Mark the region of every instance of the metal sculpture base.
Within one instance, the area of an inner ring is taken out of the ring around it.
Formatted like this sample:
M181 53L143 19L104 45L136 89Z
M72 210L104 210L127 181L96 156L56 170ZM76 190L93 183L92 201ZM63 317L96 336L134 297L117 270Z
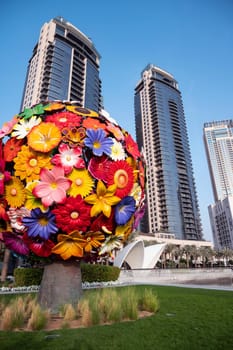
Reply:
M62 262L55 262L51 264L45 266L41 284L38 296L38 301L42 308L46 309L47 308L51 310L51 312L56 313L61 309L62 305L71 303L75 306L82 295L82 283L80 263L76 262Z

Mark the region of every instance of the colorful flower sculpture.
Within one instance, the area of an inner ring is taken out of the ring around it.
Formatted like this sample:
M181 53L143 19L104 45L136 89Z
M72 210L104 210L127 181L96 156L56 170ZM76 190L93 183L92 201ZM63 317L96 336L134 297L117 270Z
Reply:
M112 118L108 118L91 110L66 102L49 102L40 104L26 109L15 117L0 130L0 219L2 236L6 246L20 256L48 258L56 260L81 259L97 260L101 254L109 254L114 249L124 245L131 233L136 230L143 212L144 202L144 162L137 145L130 135L117 124Z

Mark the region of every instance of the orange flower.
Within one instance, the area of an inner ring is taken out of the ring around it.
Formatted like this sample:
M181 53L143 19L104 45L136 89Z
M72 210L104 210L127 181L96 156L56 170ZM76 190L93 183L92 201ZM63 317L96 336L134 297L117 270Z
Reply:
M18 151L20 151L22 144L23 146L23 141L22 139L10 138L8 140L4 146L3 152L4 158L5 161L10 162L17 156Z
M29 134L28 135L28 144L33 150L45 153L49 152L57 146L61 140L61 133L59 129L54 123L46 122L42 122L38 125L33 127Z
M97 130L98 129L104 129L106 128L105 124L101 123L98 119L92 118L88 117L90 118L86 118L83 122L83 126L87 129L89 128Z

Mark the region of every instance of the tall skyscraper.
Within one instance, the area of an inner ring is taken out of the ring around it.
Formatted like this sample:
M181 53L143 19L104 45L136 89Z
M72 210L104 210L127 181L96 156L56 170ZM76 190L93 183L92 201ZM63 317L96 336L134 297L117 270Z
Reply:
M59 100L78 101L81 106L97 111L102 110L101 82L99 75L99 68L100 56L90 39L78 29L61 17L57 17L42 26L38 42L34 48L32 55L29 61L23 95L21 105L21 111L25 108L46 100Z
M203 131L204 137L204 141L211 180L215 203L210 205L208 207L212 231L214 240L214 244L217 249L228 248L233 249L233 120L224 120L222 121L218 121L206 123L205 122Z
M135 113L136 135L139 147L143 148L147 167L147 209L141 224L141 230L145 233L154 234L164 232L175 235L175 238L181 239L198 240L202 240L202 230L199 211L194 179L189 144L181 94L178 88L177 82L172 75L161 69L153 65L149 65L143 70L140 80L135 89Z

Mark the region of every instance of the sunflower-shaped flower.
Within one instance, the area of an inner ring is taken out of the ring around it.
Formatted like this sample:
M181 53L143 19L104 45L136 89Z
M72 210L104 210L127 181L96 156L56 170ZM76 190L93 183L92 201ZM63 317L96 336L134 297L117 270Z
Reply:
M96 216L102 212L106 217L110 217L111 213L112 206L117 204L120 200L120 198L114 195L116 190L116 185L112 185L107 188L101 180L99 180L97 186L96 192L85 198L85 202L86 202L93 205L91 211L91 217Z
M14 176L6 183L5 188L5 196L6 200L11 207L21 207L24 203L26 198L24 186L20 179Z
M27 137L28 139L28 144L33 150L45 153L49 152L57 146L61 140L61 133L59 128L53 123L46 122L42 122L38 125L33 127L31 131L29 133Z
M91 207L85 203L80 195L76 197L68 197L65 202L61 205L57 205L52 211L56 218L56 224L59 228L65 232L69 233L75 230L85 231L90 224L90 211Z
M59 255L60 255L63 260L66 260L72 257L81 258L83 257L83 252L84 254L83 248L86 244L86 241L78 231L74 231L68 235L62 234L58 234L57 238L58 242L52 249L52 253Z
M80 106L67 105L66 108L67 110L77 114L81 116L98 117L98 113L92 110L85 108L84 108Z
M24 179L28 182L30 182L34 180L38 180L40 177L40 173L41 169L51 169L52 167L51 159L49 154L45 154L37 152L34 151L24 144L21 149L22 150L18 152L17 157L14 158L14 162L15 176L19 176L21 180L25 180Z
M94 185L94 180L86 169L81 170L73 169L73 171L67 176L72 182L70 189L68 190L68 194L73 197L75 197L80 194L83 197L87 196L91 191Z

